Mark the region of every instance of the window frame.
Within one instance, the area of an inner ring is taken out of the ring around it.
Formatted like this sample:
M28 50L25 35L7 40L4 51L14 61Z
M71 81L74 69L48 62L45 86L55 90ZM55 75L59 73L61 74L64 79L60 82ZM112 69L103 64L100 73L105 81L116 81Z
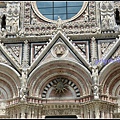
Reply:
M53 20L46 18L43 14L42 16L42 12L41 14L37 7L36 2L37 1L33 1L31 2L32 8L33 10L38 17L48 22L55 23L57 23L57 20ZM83 13L87 6L88 5L88 1L83 1L83 4L79 12L71 18L70 19L62 20L63 23L71 21L75 19Z

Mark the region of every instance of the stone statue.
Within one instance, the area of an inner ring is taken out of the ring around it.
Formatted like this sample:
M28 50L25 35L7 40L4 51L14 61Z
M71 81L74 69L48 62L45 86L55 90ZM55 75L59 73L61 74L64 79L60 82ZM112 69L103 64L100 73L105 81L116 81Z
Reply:
M58 28L61 28L62 22L61 18L58 16L57 25Z
M105 18L103 18L102 23L102 27L106 29L108 29L109 26L108 25L109 20L108 16L105 16Z
M94 83L93 84L93 91L94 99L99 99L99 87L98 74L98 66L93 66L92 69L92 78Z
M114 27L114 20L111 18L109 18L109 25L110 29L113 29Z
M12 31L13 32L17 33L16 32L18 31L18 27L17 22L13 22Z
M20 97L23 102L25 99L26 93L25 95L26 89L26 88L22 86L20 89Z
M95 85L93 87L93 91L94 99L99 99L99 86Z
M27 71L23 71L22 74L22 79L21 77L22 83L20 90L20 97L22 101L24 101L26 97L28 91L27 90L27 84L26 77L27 79L26 72Z
M97 66L93 66L92 69L92 77L94 84L99 84L98 81L98 67Z

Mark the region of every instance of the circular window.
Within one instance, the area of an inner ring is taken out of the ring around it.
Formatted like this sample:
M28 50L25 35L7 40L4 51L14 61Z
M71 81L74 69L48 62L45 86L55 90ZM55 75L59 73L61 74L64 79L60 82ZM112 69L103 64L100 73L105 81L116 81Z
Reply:
M67 1L48 1L50 2L46 1L48 2L42 1L37 1L36 4L38 9L42 15L43 15L47 18L52 20L56 20L58 19L58 15L62 20L70 19L71 18L79 12L82 7L83 3L83 1L73 1L75 2Z
M68 21L72 20L76 18L84 11L86 7L88 2L84 1L86 2L82 1L38 1L34 2L31 3L33 3L32 6L33 9L38 16L45 20L49 22L56 22L54 21L58 20L59 16L63 21Z

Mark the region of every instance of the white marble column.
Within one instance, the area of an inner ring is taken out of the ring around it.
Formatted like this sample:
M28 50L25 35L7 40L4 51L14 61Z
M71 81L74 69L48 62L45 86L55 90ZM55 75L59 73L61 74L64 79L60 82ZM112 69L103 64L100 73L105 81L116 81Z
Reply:
M93 118L93 113L91 108L90 113L90 118Z
M12 117L15 118L15 112L13 108L12 113Z
M101 111L101 118L104 118L104 111Z
M87 109L84 108L84 118L88 118Z
M108 109L107 114L107 118L110 118L110 113Z
M34 109L32 109L32 118L34 118Z
M110 112L110 118L113 118L113 113L111 109Z
M38 119L39 118L41 118L41 111L39 107Z
M35 108L35 113L34 117L36 120L37 116L37 108Z
M21 110L21 119L24 119L25 117L25 115L24 110Z
M31 110L29 110L28 113L28 118L27 116L28 119L31 118Z
M88 116L87 118L90 118L90 111L88 109L87 115L88 113L87 117Z
M107 118L107 114L105 110L104 114L104 118Z
M100 113L99 110L99 105L97 104L95 104L95 115L98 120L99 118Z
M82 106L81 111L81 118L84 118L84 110Z

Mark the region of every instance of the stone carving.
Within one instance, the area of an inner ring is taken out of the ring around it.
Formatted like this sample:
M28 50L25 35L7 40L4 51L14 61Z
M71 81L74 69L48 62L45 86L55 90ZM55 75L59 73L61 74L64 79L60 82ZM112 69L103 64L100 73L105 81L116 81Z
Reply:
M0 53L0 62L8 64L8 62L2 55L0 51Z
M29 92L27 86L27 71L23 71L22 73L21 82L22 80L21 85L21 86L19 94L21 101L25 101L26 100L26 96L27 96Z
M110 18L112 17L107 15L103 18L102 23L102 27L107 30L108 29L113 29L114 27L114 22L113 18Z
M23 85L20 89L20 95L21 101L23 101L27 98L25 98L26 94L25 95L26 90L24 86Z
M21 83L20 95L21 101L25 101L26 99L26 95L27 97L29 90L28 92L27 85L27 79L28 71L27 70L29 66L28 63L28 42L26 39L24 42L24 50L23 55L22 66L22 70Z
M35 49L34 52L35 56L41 49L42 47L43 49L43 45L36 45L34 49Z
M21 63L21 59L22 49L22 44L7 44L6 47L11 54L12 55L14 56L15 60L16 60L20 63L19 64Z
M96 27L95 18L95 2L93 1L94 2L89 1L89 13L88 12L88 8L85 14L84 12L85 15L82 15L85 17L78 17L78 19L77 19L73 22L74 21L69 22L65 23L67 22L64 23L58 15L58 21L57 19L56 23L47 23L42 22L41 23L42 19L38 18L34 13L31 8L31 4L29 2L25 2L25 6L24 17L25 15L24 21L25 33L23 33L29 36L32 35L38 35L36 34L43 35L48 35L55 34L53 33L57 30L55 29L63 30L67 34L81 34L85 33L85 34L98 32ZM36 25L38 27L39 25L39 32L35 32L37 31L35 30L32 32L30 31L32 27L33 28L36 29ZM32 20L34 17L36 21L34 25ZM80 26L83 25L84 27L85 28L81 30ZM89 18L90 19L88 22L88 13L89 15L90 13ZM87 26L89 23L90 27L89 25L89 32ZM76 25L77 25L79 30L76 30ZM65 30L64 28L64 25L67 26ZM42 29L44 26L44 30ZM48 27L50 28L48 31ZM94 27L92 26L95 25Z
M31 6L30 2L26 1L24 3L25 7L24 14L25 18L24 16L24 22L28 24L30 24L31 16L30 18L31 10Z
M115 41L110 41L112 42L101 42L100 45L101 46L100 51L101 57L104 57L113 46L115 43Z
M32 48L31 61L32 62L40 55L44 48L46 44L45 42L43 43L32 43L31 45L33 49Z
M91 21L91 23L94 21L96 16L95 15L95 4L97 4L93 1L90 1L89 4L89 21Z
M94 85L93 87L93 91L94 99L99 99L99 86L98 85Z
M93 89L92 87L93 91L94 99L99 99L99 87L98 74L98 67L97 66L93 66L92 69L92 74L93 86L92 85Z
M57 97L63 97L66 91L67 92L70 90L71 91L69 88L70 85L73 89L75 94L70 97L74 97L72 96L76 97L74 96L79 97L80 97L80 92L77 86L76 85L76 84L69 80L64 78L57 78L51 81L51 82L47 84L42 93L42 98L46 98L50 96L50 94L49 90L52 88L54 92L54 96ZM53 97L53 94L52 95Z
M29 41L31 45L31 42L41 42L36 44L41 44L44 40L48 40L52 35L54 31L58 28L63 29L63 24L65 27L65 32L63 33L68 33L64 36L70 37L75 43L74 39L75 40L81 41L86 40L90 41L86 38L91 38L91 36L95 36L98 40L102 41L103 39L104 43L97 46L101 46L101 51L100 51L102 55L105 54L112 48L113 44L112 44L109 39L108 41L103 38L107 38L110 36L111 38L115 38L116 34L112 34L106 35L97 34L96 35L97 29L99 34L100 28L96 28L96 24L95 15L97 15L96 11L95 10L95 1L89 1L89 3L87 7L89 7L89 20L88 22L87 12L85 17L83 17L85 15L83 14L76 20L69 22L61 23L63 22L59 17L56 23L58 24L48 23L47 25L47 21L46 21L41 22L36 16L32 16L34 20L31 23L31 15L32 11L31 7L30 2L24 2L24 4L22 8L21 7L22 11L18 11L17 7L13 10L12 5L7 7L7 9L9 8L7 15L7 23L9 30L7 28L7 31L3 29L0 35L5 38L1 40L6 43L10 43L12 40L12 44L18 42L18 41L23 42L26 38L28 39L23 46L22 56L20 53L19 55L19 50L20 50L18 46L10 48L15 54L18 58L19 56L23 57L23 61L21 62L20 63L21 67L19 72L18 70L18 74L22 72L21 82L20 97L22 101L26 100L26 96L28 95L27 83L26 81L31 79L27 79L27 70L28 68L29 75L35 75L31 72L33 71L29 72L29 66L27 66L32 64L29 62L31 55L29 57L29 52L28 47L32 48L32 47L28 45L28 40ZM79 111L82 111L84 113L81 108L77 108L71 105L72 103L73 102L79 106L83 105L84 106L85 106L83 109L87 112L88 112L88 108L87 108L84 103L85 102L89 99L90 104L92 103L91 98L87 98L90 96L88 96L84 98L85 93L83 90L83 99L82 96L80 98L80 90L78 95L78 88L75 84L71 83L70 84L68 80L69 87L73 88L73 91L75 91L73 98L78 97L77 99L71 100L67 100L70 101L70 105L65 106L59 106L61 103L61 101L57 101L60 99L56 99L54 100L58 102L59 103L57 107L55 106L53 101L51 101L51 97L49 100L49 92L47 93L48 97L44 96L43 97L41 93L41 98L31 97L27 98L34 104L30 104L30 109L25 109L27 112L31 112L31 114L28 113L29 118L31 116L35 118L36 114L41 114L43 111L39 104L43 104L43 106L47 105L51 102L52 106L50 106L46 109L44 109L45 113L45 115L64 115L79 114ZM114 20L113 15L109 12L112 11L112 6L108 5L108 9L106 10L107 6L106 2L102 8L100 19L101 18L100 24L102 22L103 27L102 25L103 30L114 30ZM61 42L56 42L51 50L52 50L54 56L58 59L67 55L67 51L68 51L67 47L61 39ZM93 66L92 71L93 87L93 91L94 99L99 99L99 92L100 88L99 87L98 70L97 66ZM19 66L16 66L14 63L15 60L13 55L11 55L4 45L0 45L1 47L2 54L0 56L0 61L4 63L4 59L3 53L5 56L9 56L7 58L11 58L9 62L13 61L11 67L14 65L14 69L15 71L19 69ZM88 56L91 54L94 55L91 57L95 58L96 58L96 52L95 54L91 52L93 49L88 49L88 51L90 50L90 54L86 51L86 46L89 46L89 44L76 44L75 47L77 51L81 50L81 52L90 58L92 58ZM18 106L15 106L17 99L16 98L10 99L11 104L8 108L10 112L10 117L15 116L17 112L15 113L13 111L18 110L18 113L22 113L22 117L24 111L23 109L14 109L15 107L17 108ZM20 37L16 39L5 39L7 37L6 33L15 33L19 30L19 26L18 21L23 28L20 33L26 37ZM63 92L64 86L63 82L58 82L56 85L56 90L61 93ZM35 58L39 53L40 50L41 52L41 46L37 45L36 45L34 49L35 53ZM119 50L116 51L114 55L112 54L114 58L120 55L120 48L118 48ZM0 77L3 78L9 83L9 78L4 75L3 77L2 75L2 71ZM17 17L20 12L20 14L21 18L17 19ZM48 87L48 86L53 84L46 83L47 84L46 91ZM34 35L38 36L38 38L30 37ZM20 83L16 81L16 77L14 77L16 85L18 83ZM34 81L31 80L29 85L33 85L32 84ZM95 43L95 39L93 38L92 37L93 41L91 42ZM39 63L42 61L36 60L40 62L36 65L42 65ZM89 93L89 87L85 89L87 90ZM89 114L85 113L84 117L88 115ZM71 79L74 79L74 76L71 76ZM39 78L38 82L42 83ZM33 88L37 89L37 86L33 87ZM15 1L12 1L15 6L16 3L14 4ZM89 86L89 84L87 82L86 84ZM92 108L92 111L94 111L94 108ZM81 21L84 19L85 18L85 21ZM107 99L106 101L105 105L107 103ZM35 109L38 107L39 107L41 108ZM96 34L91 34L91 33L95 33ZM76 48L79 47L79 50ZM48 77L52 77L50 76L45 76ZM88 66L84 66L85 68ZM8 75L12 77L10 74ZM110 106L111 104L109 100ZM36 112L37 109L38 110L37 113ZM31 67L34 68L35 66ZM92 47L95 48L95 46ZM79 103L82 102L82 104ZM82 34L84 35L79 35ZM97 51L92 51L95 52ZM76 76L77 78L77 73ZM91 106L90 109L91 111Z
M12 30L10 31L17 33L18 31L18 26L16 21L15 20L12 24Z
M1 31L0 29L0 36L1 38L5 38L7 33L7 32L3 27Z
M55 49L55 53L57 56L62 55L65 53L65 49L64 46L63 46L60 44L56 46Z
M55 93L60 95L64 93L66 90L67 92L67 89L68 85L66 84L61 80L55 85L54 85L56 92ZM64 79L63 78L63 80L64 80Z
M18 67L19 68L20 63L17 61L13 55L13 54L10 53L6 47L6 45L5 47L3 43L0 43L1 47L2 50L3 48L3 51L7 53L7 54L11 59L12 60L13 60Z
M7 25L7 29L6 27L7 31L8 32L13 33L17 33L18 31L18 26L16 21L14 20L13 20L9 21L9 23ZM9 26L9 27L8 28L8 26Z
M109 18L110 20L109 16L105 16L105 18L103 18L102 23L102 28L103 26L106 30L108 28L109 24Z
M6 19L7 17L6 22L6 28L7 32L11 33L11 34L15 33L13 34L17 34L17 33L19 30L19 16L20 8L20 4L21 3L17 2L12 3L14 2L8 2L7 5L7 12Z
M85 22L88 22L89 18L88 12L86 10L84 17Z
M93 66L92 69L92 76L94 84L98 84L97 85L99 84L98 79L98 67L97 66Z
M28 66L29 68L28 61L29 61L28 58L29 54L28 53L28 41L26 40L25 39L24 44L23 57L22 64L23 70L27 70Z
M80 52L80 53L85 59L89 60L89 56L88 58L87 53L89 52L87 46L87 42L86 41L84 42L73 42L71 43L75 44L76 47L78 52Z
M102 31L109 31L117 29L115 27L115 24L116 26L114 13L113 4L114 4L113 1L106 1L104 2L100 2L100 8L101 22L102 23L101 26Z
M11 48L15 53L15 54L18 58L20 56L19 52L20 54L20 47L19 46L15 46Z
M94 37L92 37L91 40L91 56L92 64L94 65L95 64L95 60L97 60L97 48L96 41Z
M113 54L112 59L116 59L116 61L118 60L118 62L120 62L119 58L120 59L120 47L116 50L116 52ZM117 59L116 58L117 58Z
M52 50L52 53L54 57L64 57L67 53L68 52L67 47L61 42L59 42L55 44Z
M57 28L60 29L62 24L62 21L60 17L58 16L57 24Z
M72 105L69 105L70 108L73 108L71 109L64 107L66 105L62 106L64 105L59 105L57 109L54 107L57 105L53 105L53 108L52 106L48 106L51 108L47 109L45 107L42 113L44 115L75 115L75 114L79 115L80 113L79 108L77 109L72 107Z

